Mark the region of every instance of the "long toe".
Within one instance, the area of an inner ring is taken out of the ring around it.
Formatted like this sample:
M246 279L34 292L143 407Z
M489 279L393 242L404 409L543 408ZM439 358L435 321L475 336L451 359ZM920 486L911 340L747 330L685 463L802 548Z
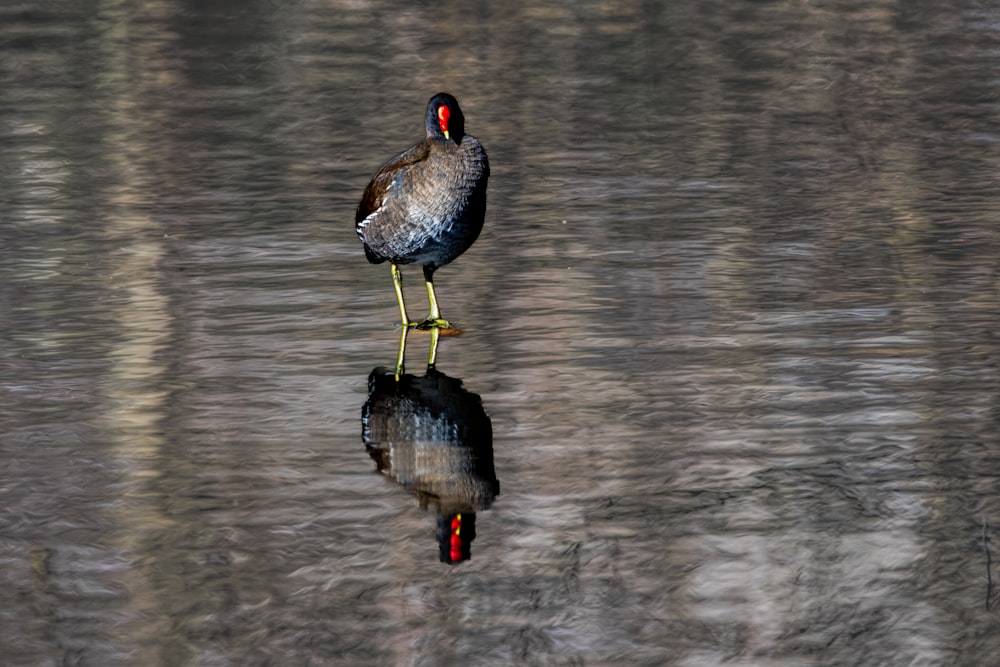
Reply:
M419 322L410 323L410 327L420 330L445 329L453 329L452 325L447 320L440 318L431 318L429 317Z

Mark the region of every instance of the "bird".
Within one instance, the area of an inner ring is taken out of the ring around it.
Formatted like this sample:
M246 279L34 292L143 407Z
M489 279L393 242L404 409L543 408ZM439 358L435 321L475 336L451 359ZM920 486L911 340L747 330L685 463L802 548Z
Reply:
M399 376L386 367L375 367L368 379L368 398L362 409L362 440L378 471L399 484L417 497L422 508L433 508L437 516L439 553L441 562L456 564L471 558L471 544L476 536L476 513L490 508L501 491L494 464L492 421L485 410L480 396L466 389L460 379L450 377L430 367L422 377L409 374Z
M427 104L424 139L387 162L377 171L364 191L356 212L356 231L363 244L367 260L372 264L389 263L403 328L451 330L452 324L442 317L434 288L433 277L436 270L454 260L471 247L482 231L486 208L486 193L490 170L486 150L476 138L465 133L465 118L456 98L450 94L441 92L431 97ZM421 265L429 301L429 315L420 322L409 321L403 296L401 266L407 264Z

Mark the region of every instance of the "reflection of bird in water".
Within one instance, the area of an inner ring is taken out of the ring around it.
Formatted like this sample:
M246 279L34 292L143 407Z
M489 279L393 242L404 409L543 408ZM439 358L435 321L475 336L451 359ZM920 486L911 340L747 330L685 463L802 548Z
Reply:
M387 163L374 175L364 192L356 213L356 232L364 244L366 256L371 263L389 262L403 327L448 329L452 325L441 317L433 285L433 273L466 251L478 237L484 222L489 165L485 150L476 138L464 133L464 117L456 99L447 93L438 93L428 103L425 120L426 138ZM429 316L419 323L409 321L402 293L402 280L398 265L415 264L422 266L430 305Z
M362 437L369 453L376 462L378 471L393 479L418 497L421 508L433 507L438 514L438 537L442 562L457 563L470 558L470 545L475 536L475 512L488 509L500 491L493 461L491 421L484 410L479 396L464 389L460 380L449 377L431 368L421 377L404 374L397 379L391 370L380 367L373 370L369 377L369 397L362 410Z

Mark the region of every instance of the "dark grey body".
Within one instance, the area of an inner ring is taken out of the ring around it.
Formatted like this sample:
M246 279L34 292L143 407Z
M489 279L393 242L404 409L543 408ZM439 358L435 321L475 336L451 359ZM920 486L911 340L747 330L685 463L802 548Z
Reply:
M371 263L415 264L423 265L427 274L452 261L468 249L479 236L484 222L489 165L485 149L475 137L464 134L464 119L455 101L453 107L452 126L457 132L448 139L437 125L434 116L436 96L428 107L427 138L384 165L372 179L365 191L356 214L356 230L364 245L367 257Z

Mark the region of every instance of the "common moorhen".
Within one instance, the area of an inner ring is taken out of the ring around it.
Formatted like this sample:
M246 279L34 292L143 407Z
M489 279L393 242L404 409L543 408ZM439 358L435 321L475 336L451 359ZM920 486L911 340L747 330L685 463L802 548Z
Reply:
M465 134L463 114L454 96L440 92L429 100L425 119L426 135L423 140L388 162L375 174L365 190L356 213L356 231L363 243L367 259L374 264L389 261L403 327L450 329L450 323L441 317L433 285L433 273L466 251L479 236L484 220L489 167L486 151L476 138ZM430 305L430 315L421 322L410 322L406 313L399 264L417 264L422 266Z
M479 396L466 389L461 381L430 368L422 378L411 374L396 376L388 368L376 367L368 378L368 399L362 409L362 439L379 472L395 481L417 497L422 508L433 508L437 514L439 554L442 562L456 564L471 558L471 544L476 536L476 513L489 509L501 491L494 464L492 423Z

